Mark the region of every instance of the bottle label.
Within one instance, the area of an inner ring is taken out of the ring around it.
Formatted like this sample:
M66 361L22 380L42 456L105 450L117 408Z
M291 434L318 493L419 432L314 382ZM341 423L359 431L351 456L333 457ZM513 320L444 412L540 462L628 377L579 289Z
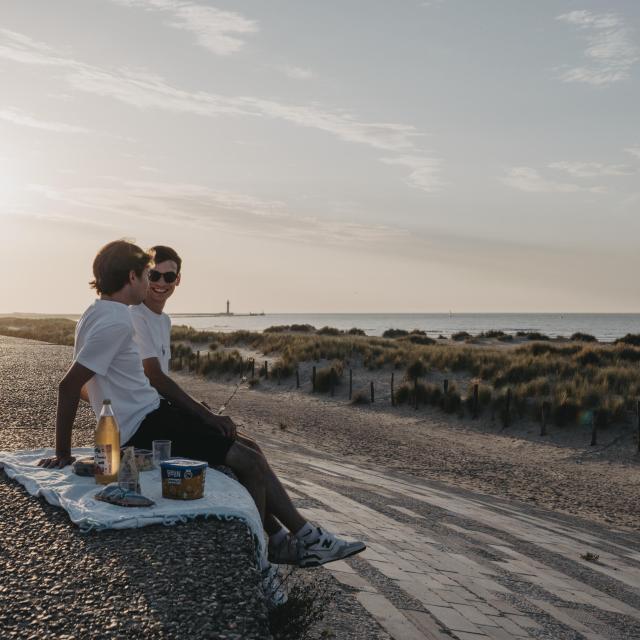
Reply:
M104 444L102 445L96 445L94 450L95 454L94 456L95 464L95 475L111 475L113 472L113 458L112 454L113 446L110 444Z

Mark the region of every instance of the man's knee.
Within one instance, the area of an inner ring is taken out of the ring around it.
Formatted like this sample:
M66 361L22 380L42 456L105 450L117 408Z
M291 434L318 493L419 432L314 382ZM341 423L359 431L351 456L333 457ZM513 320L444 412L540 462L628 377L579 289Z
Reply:
M267 470L267 463L262 453L251 448L239 442L235 442L229 450L225 462L234 470L244 475L263 476Z
M264 456L264 455L259 445L253 440L245 436L240 436L237 440L242 444Z

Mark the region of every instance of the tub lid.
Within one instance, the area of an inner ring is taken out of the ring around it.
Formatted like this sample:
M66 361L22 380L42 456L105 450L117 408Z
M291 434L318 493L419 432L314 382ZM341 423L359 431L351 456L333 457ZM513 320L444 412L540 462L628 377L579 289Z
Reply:
M160 465L163 469L165 467L184 468L194 468L207 467L208 463L207 462L183 458L170 458L166 460L161 462Z

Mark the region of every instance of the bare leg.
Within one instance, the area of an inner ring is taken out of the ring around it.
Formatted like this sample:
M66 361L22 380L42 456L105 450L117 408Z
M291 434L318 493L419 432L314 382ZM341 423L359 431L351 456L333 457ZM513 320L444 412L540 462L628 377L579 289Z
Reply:
M265 469L264 479L266 490L266 512L269 514L265 522L265 529L268 524L275 529L270 532L268 528L266 533L274 533L280 530L276 518L281 521L288 530L295 534L306 524L306 520L298 511L293 504L285 489L268 463L258 444L243 434L239 434L238 441L258 454L262 458Z
M236 441L230 448L225 459L225 464L229 466L236 474L241 484L245 487L252 497L258 510L263 526L265 522L266 504L266 474L268 467L265 458L252 449Z
M280 531L282 525L268 510L268 505L267 510L264 527L268 535L272 535ZM257 443L244 434L239 433L237 439L238 441L264 456L262 451Z

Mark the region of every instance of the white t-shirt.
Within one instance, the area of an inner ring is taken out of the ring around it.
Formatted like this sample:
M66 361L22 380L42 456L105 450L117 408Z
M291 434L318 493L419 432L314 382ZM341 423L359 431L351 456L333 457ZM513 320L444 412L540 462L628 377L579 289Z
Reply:
M142 360L153 357L159 359L162 372L168 375L170 358L171 357L170 348L171 320L167 314L154 312L143 303L138 305L129 307L135 332L134 339L139 349Z
M121 444L125 443L137 430L145 416L159 407L160 401L159 395L149 382L144 372L139 350L133 339L134 331L128 305L117 302L97 299L84 313L76 327L73 359L95 373L86 385L91 405L97 417L100 413L103 400L107 398L111 399L114 413L119 426Z

